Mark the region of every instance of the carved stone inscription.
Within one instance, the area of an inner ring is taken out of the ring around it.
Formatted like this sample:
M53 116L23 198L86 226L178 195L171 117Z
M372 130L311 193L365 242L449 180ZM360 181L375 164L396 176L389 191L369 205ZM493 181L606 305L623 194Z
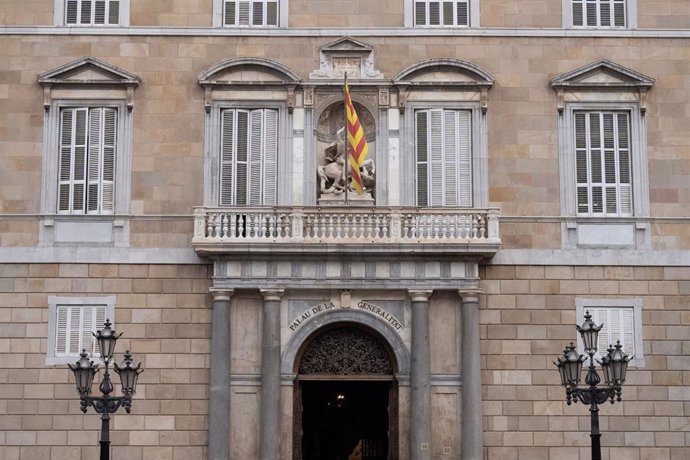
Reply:
M293 320L288 327L291 331L295 331L304 323L310 319L325 312L339 308L350 309L357 309L362 310L379 317L385 321L398 332L403 328L402 322L384 308L364 301L359 301L356 305L342 306L338 307L332 302L323 303L310 308L304 311Z

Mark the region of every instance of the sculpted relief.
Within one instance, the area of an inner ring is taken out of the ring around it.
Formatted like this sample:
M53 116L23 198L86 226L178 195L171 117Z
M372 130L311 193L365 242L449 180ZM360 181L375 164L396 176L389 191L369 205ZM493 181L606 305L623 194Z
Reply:
M356 202L360 204L373 204L375 193L375 174L376 170L373 156L375 151L375 123L372 115L365 107L358 103L354 103L364 130L369 147L369 155L360 168L360 173L364 187L363 194L356 193L352 187L351 180L346 170L347 139L344 124L344 106L342 102L336 102L324 110L319 118L316 130L318 164L317 168L318 200L320 204L345 202L345 192L349 201Z

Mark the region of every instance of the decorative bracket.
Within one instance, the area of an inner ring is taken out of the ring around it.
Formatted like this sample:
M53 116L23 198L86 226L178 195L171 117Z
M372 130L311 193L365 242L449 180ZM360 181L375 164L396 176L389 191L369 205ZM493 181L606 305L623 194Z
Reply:
M488 109L488 88L484 87L482 87L480 91L481 110L483 115L485 115Z
M562 114L564 110L564 91L562 88L558 88L556 92L556 97L557 109L560 115L561 114Z

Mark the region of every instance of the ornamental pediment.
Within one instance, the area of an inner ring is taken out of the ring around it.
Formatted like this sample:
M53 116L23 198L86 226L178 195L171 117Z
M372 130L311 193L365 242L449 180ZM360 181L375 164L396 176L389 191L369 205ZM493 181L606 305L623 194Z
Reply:
M463 61L455 59L432 59L416 63L404 69L400 72L392 79L394 84L400 86L433 86L437 87L448 86L470 86L488 88L493 85L494 79L487 71L473 64Z
M622 88L637 88L643 90L649 89L653 85L655 80L652 78L608 60L603 59L590 64L560 75L551 80L551 86L555 89L581 89L602 87L603 88L611 87Z
M296 84L300 82L300 77L292 70L280 63L266 59L258 58L233 58L219 63L207 70L201 73L198 77L199 84L203 86L216 85L247 85Z
M134 74L95 58L91 57L86 57L75 61L74 61L38 75L38 82L43 85L73 85L77 84L86 85L115 85L136 86L141 82L141 78Z
M338 39L321 46L319 50L319 68L310 73L310 78L315 79L343 79L346 73L349 78L358 79L383 79L383 74L375 69L373 47L365 43L349 37L342 37Z

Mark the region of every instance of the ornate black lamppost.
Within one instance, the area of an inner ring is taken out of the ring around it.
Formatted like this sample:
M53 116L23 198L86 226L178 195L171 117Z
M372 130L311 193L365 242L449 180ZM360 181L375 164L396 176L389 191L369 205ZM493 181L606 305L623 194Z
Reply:
M612 404L616 401L621 402L622 386L625 380L628 364L632 357L625 354L619 340L615 346L609 345L608 354L598 361L603 371L606 387L602 388L597 387L601 380L594 366L594 355L597 350L598 336L603 324L598 326L591 320L591 316L587 310L583 326L575 326L582 337L585 351L589 356L589 365L585 380L587 387L578 388L583 361L588 358L578 354L572 341L564 350L563 355L554 362L560 372L561 384L565 387L567 404L578 401L590 405L591 421L591 460L601 460L600 431L599 432L598 405L608 400Z
M114 388L110 378L109 369L109 364L112 359L116 342L120 336L111 327L111 322L107 318L103 328L95 334L104 364L104 374L99 388L102 394L101 396L91 396L91 389L95 374L99 370L98 365L88 359L85 348L80 354L81 358L73 365L67 364L74 374L76 386L81 402L81 411L86 413L89 406L93 407L97 413L101 414L102 423L100 445L100 460L109 460L109 428L110 414L115 412L124 405L126 412L130 414L132 397L135 393L138 376L142 371L140 362L135 368L131 354L126 350L122 364L112 363L116 373L120 376L123 396L110 396Z

